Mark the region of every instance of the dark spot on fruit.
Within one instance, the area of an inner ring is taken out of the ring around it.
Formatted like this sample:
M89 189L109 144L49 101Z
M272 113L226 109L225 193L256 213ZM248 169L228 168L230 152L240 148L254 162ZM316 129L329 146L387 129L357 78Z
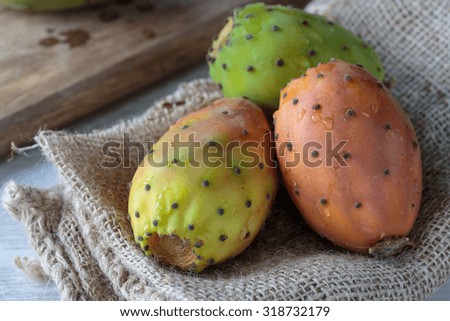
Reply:
M251 234L250 231L247 231L245 235L245 239L248 239L249 238Z
M237 167L233 167L235 168L233 169L235 174L239 175L241 172L241 171L240 167L236 166Z
M316 51L312 49L308 51L308 56L315 56L316 55Z
M214 141L208 141L208 143L207 143L209 147L211 147L216 146L216 142ZM224 113L223 111L222 113Z
M145 191L149 191L151 188L152 187L148 184L146 184L145 187Z
M249 40L253 38L253 35L251 34L247 34L246 37L247 40Z
M301 25L307 26L308 25L308 21L307 20L303 20L301 23L303 24Z
M254 67L252 66L248 66L247 69L248 72L250 72L254 71Z
M147 251L149 250L149 245L145 245L142 249L146 252Z
M384 130L390 130L391 128L390 124L385 124L384 126Z
M317 78L322 78L323 76L323 74L322 73L318 73L317 76Z
M271 197L270 193L266 193L266 200L270 200Z
M320 155L319 154L318 150L314 150L311 152L311 156L314 158L316 158Z
M137 247L141 248L141 247L140 243L136 241L135 244Z
M298 100L299 102L298 98L294 98L292 102L294 106L295 105L298 103Z
M227 115L228 113L228 111L222 111L222 114Z
M359 202L355 202L354 205L355 208L359 208L363 205Z
M152 233L150 232L145 232L145 236L148 237L152 236Z
M411 206L412 207L414 208L415 207L415 203L412 203Z
M319 110L321 107L321 105L319 104L314 104L312 107L313 110Z
M282 98L285 99L287 95L287 92L285 92L284 94L283 92Z
M301 195L300 194L300 192L298 188L294 188L294 194L297 196Z
M143 241L143 237L142 236L138 236L137 240L138 238L138 241Z
M347 160L351 158L351 154L347 152L343 154L343 158Z
M246 15L245 18L245 19L249 19L253 17L254 17L254 15L250 13Z
M209 258L211 259L208 259L207 263L211 265L215 263L215 260L213 258Z
M278 59L276 62L276 64L279 68L280 67L284 65L284 61L282 59Z
M359 64L355 64L357 67L364 68L363 65L358 63Z
M140 213L137 211L135 211L135 217L138 218L140 217Z
M204 187L208 187L209 185L209 181L208 180L204 180L203 179L202 184Z
M293 147L293 146L292 142L288 142L286 145L286 147L288 151L292 151Z
M184 125L182 128L182 129L186 129L190 127L188 125Z
M172 164L177 164L178 162L178 160L177 159L173 159L172 162Z
M250 208L252 204L251 200L247 200L245 203L245 206L248 208Z
M194 230L194 225L193 224L189 224L188 227L189 230Z
M348 81L352 80L352 77L350 75L346 74L345 74L343 78L344 80Z
M276 132L274 136L275 137L275 141L276 139L277 141L279 136Z
M217 212L219 215L223 215L224 213L224 209L222 208L218 208Z
M260 162L258 165L258 167L262 170L264 167L263 163Z
M276 25L273 25L271 28L272 31L276 31L275 32L280 30L280 27Z
M229 238L225 235L220 235L219 238L220 241L223 242L227 240Z
M201 255L197 255L196 258L198 260L202 260L203 258Z
M221 91L223 88L222 84L220 83L219 82L218 86Z
M203 246L203 241L199 240L195 242L194 245L195 248L199 248Z
M244 129L241 131L242 135L247 136L248 135L248 131L245 129Z
M342 44L341 49L345 51L349 49L348 48L346 45L343 45Z
M415 148L419 147L418 146L418 143L414 140L412 143L412 147Z
M349 108L349 109L346 110L346 112L347 116L352 117L356 115L356 112L353 110Z
M381 67L377 67L376 70L379 72L381 72L382 68L381 70Z
M174 204L173 202L171 206L172 208L173 209L177 209L178 207L178 205L175 201Z
M157 220L153 220L153 222L152 222L155 227L158 226L158 221Z
M320 201L320 202L322 205L326 205L327 204L327 200L325 198L321 198Z
M227 64L225 63L222 64L222 69L225 70L227 69Z

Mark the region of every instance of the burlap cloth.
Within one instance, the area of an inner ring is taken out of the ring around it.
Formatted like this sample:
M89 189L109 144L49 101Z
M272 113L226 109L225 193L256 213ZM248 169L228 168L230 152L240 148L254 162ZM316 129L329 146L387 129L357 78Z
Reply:
M389 76L395 75L398 82L393 92L410 114L423 149L424 189L420 215L411 235L415 245L394 258L377 259L351 253L335 247L315 234L300 220L282 191L263 231L249 249L229 263L198 275L181 272L155 263L153 259L147 257L134 245L132 232L126 217L129 185L138 161L136 152L131 153L132 167L106 168L99 166L103 159L102 145L109 140L123 141L123 133L130 133L131 140L145 142L156 139L178 118L211 102L221 96L219 90L207 78L184 84L173 94L156 103L142 117L129 121L123 121L109 129L86 134L45 131L35 137L43 152L58 170L62 184L46 191L9 182L3 193L3 202L7 209L26 226L29 239L39 259L17 261L23 270L36 275L45 275L55 282L64 300L412 300L423 299L447 281L450 273L450 177L449 162L450 144L449 85L450 37L450 2L446 0L425 1L419 0L372 1L360 0L334 0L314 2L308 10L318 10L361 36L373 45L381 56ZM165 102L176 102L171 109Z

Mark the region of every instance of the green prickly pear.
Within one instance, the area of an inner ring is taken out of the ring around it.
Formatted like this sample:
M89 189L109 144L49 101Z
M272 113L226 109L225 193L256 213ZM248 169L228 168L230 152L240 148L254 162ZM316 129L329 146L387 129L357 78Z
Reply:
M129 197L129 213L136 242L146 254L155 256L157 260L186 270L201 271L208 266L226 261L242 252L252 241L260 230L270 210L278 188L277 172L270 155L271 149L270 128L261 109L245 99L221 99L209 106L186 116L177 121L153 147L149 154L137 170L133 179Z
M309 68L333 58L364 65L367 70L382 81L384 77L383 66L375 51L362 40L349 31L319 16L307 13L298 9L279 5L267 6L261 3L256 3L235 10L233 15L229 17L225 26L214 40L207 56L208 65L211 78L221 87L225 97L246 97L260 106L270 106L272 111L278 106L279 92L291 79L299 77Z

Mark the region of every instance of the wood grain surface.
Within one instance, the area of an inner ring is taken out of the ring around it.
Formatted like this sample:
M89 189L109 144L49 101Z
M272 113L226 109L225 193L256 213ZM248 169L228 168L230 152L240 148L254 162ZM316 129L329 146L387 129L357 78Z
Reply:
M63 128L74 120L94 111L123 96L140 89L204 58L212 37L220 28L234 7L250 2L250 0L194 0L146 1L131 0L127 1L115 1L104 7L55 13L29 13L0 9L0 20L2 27L0 35L0 156L8 152L12 141L19 145L29 142L39 128ZM281 1L303 6L307 1Z

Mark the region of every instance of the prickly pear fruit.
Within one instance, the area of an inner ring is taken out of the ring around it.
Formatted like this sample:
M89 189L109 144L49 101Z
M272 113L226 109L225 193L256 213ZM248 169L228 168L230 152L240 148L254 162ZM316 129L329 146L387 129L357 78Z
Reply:
M333 61L309 70L304 76L292 81L282 90L279 110L274 114L276 143L279 163L283 179L289 193L306 222L317 232L339 246L357 252L386 255L393 254L409 243L405 237L410 231L417 217L421 201L422 179L421 153L413 126L406 112L393 97L385 86L361 67L341 61Z
M0 5L17 9L24 9L34 11L41 11L64 10L79 7L96 3L105 2L105 0L32 0L0 0Z
M319 16L307 13L295 8L278 5L272 6L267 6L261 3L256 3L235 10L233 15L229 17L225 26L214 40L207 56L208 65L211 78L221 87L225 97L246 97L260 106L271 106L272 113L278 105L279 92L291 79L299 77L308 68L333 58L361 64L381 81L384 77L383 66L375 51L362 40L349 31Z
M137 171L133 179L129 199L129 213L133 230L137 244L149 255L155 256L157 260L187 270L201 271L210 265L220 263L241 253L252 241L260 230L270 210L278 188L277 171L271 158L271 149L270 128L261 109L245 99L221 99L211 105L178 120L154 146Z

